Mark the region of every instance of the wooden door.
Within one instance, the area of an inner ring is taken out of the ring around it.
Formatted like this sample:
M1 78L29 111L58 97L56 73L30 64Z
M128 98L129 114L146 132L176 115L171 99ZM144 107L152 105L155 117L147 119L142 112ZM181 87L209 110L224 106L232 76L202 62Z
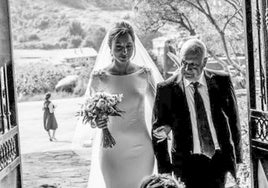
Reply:
M268 188L268 118L267 97L268 75L268 31L268 0L243 0L244 16L244 20L246 44L247 69L248 71L248 98L249 120L250 142L251 164L253 184L252 187L257 188Z
M17 113L16 102L16 95L14 83L14 67L12 57L12 48L11 37L9 9L9 4L8 0L0 0L0 66L0 188L21 188L21 160L19 140L19 133Z

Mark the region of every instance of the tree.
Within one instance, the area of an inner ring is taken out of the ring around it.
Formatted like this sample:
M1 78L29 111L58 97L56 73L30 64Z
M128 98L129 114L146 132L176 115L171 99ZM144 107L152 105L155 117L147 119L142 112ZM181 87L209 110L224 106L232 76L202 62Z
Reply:
M76 48L80 47L81 43L82 43L82 39L81 36L77 35L78 36L71 36L70 38L70 42L68 48Z
M199 34L208 45L208 53L225 66L230 65L234 66L239 72L245 75L245 71L235 57L239 54L243 53L243 28L242 30L243 18L241 0L224 0L220 1L216 0L136 0L135 9L138 13L139 19L141 21L140 25L147 31L156 31L170 24L177 24L177 31L187 31L191 35ZM223 61L218 58L220 54L226 55L227 61ZM220 52L215 45L221 44ZM234 42L240 42L238 44Z
M72 36L81 36L83 39L85 35L85 32L83 28L82 27L81 23L77 21L74 21L70 24L69 29L69 34Z
M84 47L92 47L96 49L98 51L105 36L107 31L106 30L103 26L97 25L90 25L86 33L87 34L82 45Z

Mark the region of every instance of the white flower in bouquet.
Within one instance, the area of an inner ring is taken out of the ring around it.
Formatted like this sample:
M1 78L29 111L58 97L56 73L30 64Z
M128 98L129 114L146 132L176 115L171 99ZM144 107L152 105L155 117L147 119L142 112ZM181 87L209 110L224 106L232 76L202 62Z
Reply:
M102 111L105 111L107 107L107 101L106 101L102 98L100 98L97 103L96 106L98 108Z

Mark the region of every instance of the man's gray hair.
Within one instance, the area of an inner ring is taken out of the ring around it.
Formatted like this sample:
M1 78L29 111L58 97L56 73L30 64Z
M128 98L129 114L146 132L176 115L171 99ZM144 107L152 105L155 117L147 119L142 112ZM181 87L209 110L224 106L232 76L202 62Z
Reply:
M180 55L181 57L187 53L187 54L191 53L189 54L195 54L199 56L202 56L203 58L207 56L207 49L205 45L201 40L197 39L190 39L188 40L184 43L183 44L180 51Z

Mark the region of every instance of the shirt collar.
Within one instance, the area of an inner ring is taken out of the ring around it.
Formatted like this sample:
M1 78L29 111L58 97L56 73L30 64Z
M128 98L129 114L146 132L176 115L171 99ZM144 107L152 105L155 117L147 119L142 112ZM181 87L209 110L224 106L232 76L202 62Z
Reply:
M206 81L204 74L204 71L202 71L202 72L199 79L196 81L198 82L203 86L207 86ZM183 80L185 87L188 87L192 82L193 81L184 78Z

